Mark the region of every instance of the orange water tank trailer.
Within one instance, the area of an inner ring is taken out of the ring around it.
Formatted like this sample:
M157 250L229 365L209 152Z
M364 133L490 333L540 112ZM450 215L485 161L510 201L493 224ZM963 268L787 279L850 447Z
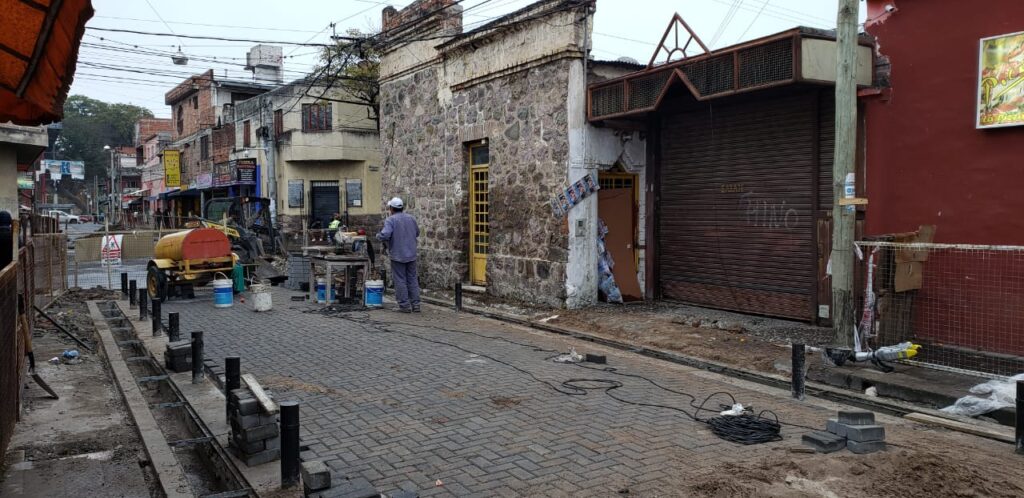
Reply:
M154 259L163 259L176 261L193 260L204 260L218 258L230 257L232 253L230 240L222 231L211 228L196 228L184 231L166 235L159 240L154 249Z

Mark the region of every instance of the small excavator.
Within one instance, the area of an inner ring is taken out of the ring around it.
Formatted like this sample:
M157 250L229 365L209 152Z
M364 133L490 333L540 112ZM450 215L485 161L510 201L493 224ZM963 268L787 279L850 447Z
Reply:
M254 276L260 280L278 283L286 279L271 263L279 257L286 257L283 240L279 233L272 225L270 213L270 200L262 197L242 196L209 199L203 206L202 218L186 223L186 227L199 227L212 228L222 231L230 239L232 251L238 258L239 263L247 268L247 277Z

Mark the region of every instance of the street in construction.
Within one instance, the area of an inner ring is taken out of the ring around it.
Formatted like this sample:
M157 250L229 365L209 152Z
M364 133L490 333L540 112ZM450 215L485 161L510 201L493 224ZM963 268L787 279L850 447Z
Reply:
M353 311L289 300L292 293L274 287L274 309L261 313L240 302L229 308L214 308L210 293L199 293L195 300L164 302L164 312L180 312L182 333L202 329L207 359L240 355L243 373L252 373L279 400L300 401L302 459L325 461L337 478L365 478L381 491L404 489L426 495L484 496L737 495L818 495L826 489L843 489L846 496L878 496L878 482L914 482L899 493L910 497L963 492L1009 497L1024 492L1024 478L999 470L1009 454L1006 444L878 415L887 430L888 451L870 455L797 453L802 435L823 427L841 406L819 400L794 401L787 392L727 377L438 307L425 307L421 315L385 311ZM715 416L734 400L755 411L769 410L782 422L782 441L749 446L726 441L713 434L702 420ZM608 364L559 364L552 358L569 350L606 356ZM970 461L957 457L970 451Z

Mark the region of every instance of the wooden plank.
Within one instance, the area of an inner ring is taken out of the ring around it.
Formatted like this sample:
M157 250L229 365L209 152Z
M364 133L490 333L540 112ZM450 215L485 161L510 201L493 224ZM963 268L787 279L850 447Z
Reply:
M857 205L868 205L868 199L864 198L843 198L838 201L838 204L842 206Z
M928 415L921 413L913 412L905 415L904 418L917 422L940 426L952 430L1008 443L1014 443L1015 439L1011 429L1007 427L1004 431L994 427L989 427L961 422L954 420Z
M241 378L259 401L264 410L269 414L276 414L279 410L278 405L268 396L254 376L251 374L243 374Z

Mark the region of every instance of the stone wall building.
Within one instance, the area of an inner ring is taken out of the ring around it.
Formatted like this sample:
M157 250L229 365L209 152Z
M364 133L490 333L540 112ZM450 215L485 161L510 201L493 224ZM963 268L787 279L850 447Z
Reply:
M586 175L614 168L623 175L634 175L631 185L643 185L644 149L640 134L590 128L586 123L586 81L612 77L636 68L629 64L602 64L588 59L594 0L543 0L468 32L462 32L462 10L453 0L420 0L400 11L388 7L383 14L384 37L390 42L381 59L381 146L384 159L382 197L402 196L421 224L420 271L424 286L449 288L459 281L485 285L489 294L508 299L556 306L581 307L597 301L598 198L591 195L564 214L556 216L551 203L561 191ZM636 228L629 250L642 252L642 222ZM642 199L634 199L634 212L641 212Z

